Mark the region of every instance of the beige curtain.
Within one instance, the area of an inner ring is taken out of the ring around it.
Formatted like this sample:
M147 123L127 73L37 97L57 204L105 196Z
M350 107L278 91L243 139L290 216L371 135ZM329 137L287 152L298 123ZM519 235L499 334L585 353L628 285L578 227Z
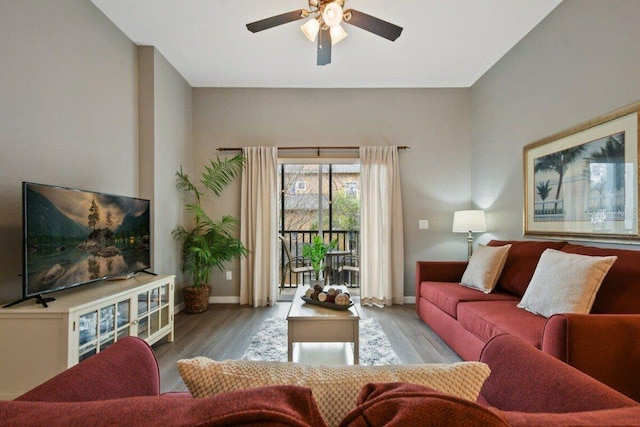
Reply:
M404 304L404 273L403 230L401 192L397 147L360 147L361 173L361 257L360 263L361 285L361 304L385 306L383 305Z
M240 281L240 303L250 305L254 307L274 305L278 297L277 258L277 151L277 147L245 147L242 151L247 163L242 175L241 214L241 239L243 243L249 250L249 255L241 260Z

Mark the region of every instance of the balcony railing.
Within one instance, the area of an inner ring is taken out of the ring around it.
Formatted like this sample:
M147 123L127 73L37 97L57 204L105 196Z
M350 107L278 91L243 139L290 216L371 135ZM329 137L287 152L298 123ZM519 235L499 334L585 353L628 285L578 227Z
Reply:
M326 244L333 240L337 240L336 250L345 251L349 252L348 256L357 256L359 244L359 230L327 230L323 232L323 238ZM315 230L282 230L278 232L285 238L292 257L302 257L302 249L304 244L310 244L313 237L319 233ZM344 261L344 257L330 257L335 259L328 261L332 263L327 273L331 275L331 282L335 284L345 284L350 287L359 287L359 274L354 274L351 272L345 272L340 279L337 274L337 269L340 263ZM303 283L303 275L292 273L287 269L284 282L279 285L284 288L294 288ZM287 260L284 248L280 246L279 281L282 276L282 270ZM304 274L304 283L308 283L308 279L309 275ZM302 262L298 264L293 266L302 266Z

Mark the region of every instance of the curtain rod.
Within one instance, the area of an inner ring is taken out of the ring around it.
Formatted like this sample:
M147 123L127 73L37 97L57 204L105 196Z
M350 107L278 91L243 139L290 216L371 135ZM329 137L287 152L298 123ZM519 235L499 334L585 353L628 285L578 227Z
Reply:
M320 150L359 150L360 147L356 146L318 146L314 147L306 146L299 146L295 147L276 147L280 150L314 150L318 152L318 154ZM228 151L242 151L242 147L221 147L216 150L221 152ZM396 147L400 150L410 149L411 147L405 145L403 146Z

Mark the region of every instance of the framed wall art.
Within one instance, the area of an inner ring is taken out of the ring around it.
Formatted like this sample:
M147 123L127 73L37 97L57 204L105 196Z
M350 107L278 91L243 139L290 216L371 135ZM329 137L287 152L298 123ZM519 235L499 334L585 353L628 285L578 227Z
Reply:
M579 240L633 242L640 242L640 234L638 217L639 195L638 167L640 102L639 102L530 144L524 147L524 235L531 237L547 237Z

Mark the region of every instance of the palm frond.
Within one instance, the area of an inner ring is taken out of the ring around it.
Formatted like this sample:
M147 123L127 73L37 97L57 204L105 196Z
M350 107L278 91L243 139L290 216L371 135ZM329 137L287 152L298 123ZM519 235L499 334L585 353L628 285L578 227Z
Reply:
M191 192L193 193L196 199L196 204L200 204L200 198L202 194L195 186L190 180L188 175L183 173L182 164L180 167L180 171L175 173L177 177L176 180L176 188L180 189L184 191Z
M216 196L220 196L225 187L226 187L241 173L245 163L245 159L242 155L238 155L231 158L221 159L218 156L215 161L211 159L209 165L205 167L205 171L202 175L201 181L204 186L213 192Z

